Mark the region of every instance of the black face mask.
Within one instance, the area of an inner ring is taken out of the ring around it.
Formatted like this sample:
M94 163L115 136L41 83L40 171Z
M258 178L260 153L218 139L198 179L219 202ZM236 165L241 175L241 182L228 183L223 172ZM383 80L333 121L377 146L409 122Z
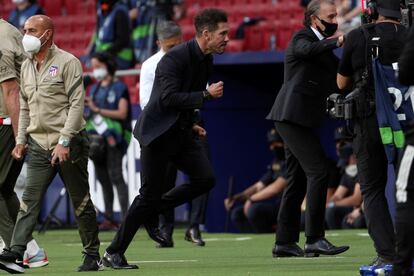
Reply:
M285 152L283 147L275 147L272 151L276 158L280 161L285 160Z
M317 25L317 29L325 38L330 37L333 35L334 35L338 28L338 24L336 23L330 23L323 20L316 16L320 22L324 25L325 28L326 29L322 31L320 27L318 26Z
M337 162L338 167L344 170L347 165L348 165L349 157L353 152L353 148L351 143L346 143L339 148L338 164Z

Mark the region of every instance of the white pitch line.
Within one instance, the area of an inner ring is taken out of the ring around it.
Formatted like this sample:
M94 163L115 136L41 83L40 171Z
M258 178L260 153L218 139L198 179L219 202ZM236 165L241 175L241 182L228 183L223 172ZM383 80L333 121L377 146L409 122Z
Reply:
M198 260L149 260L145 261L127 261L130 263L135 263L139 264L146 263L181 263L194 262L198 262Z
M293 257L289 258L285 257L276 257L276 259L280 260L287 259L285 260L289 259L289 261L300 260L312 260L319 259L323 258L325 260L334 259L338 259L347 258L343 256L332 256L324 255L326 256L312 257Z
M252 237L239 237L237 238L205 238L202 240L207 241L241 241L252 240Z
M67 243L63 245L70 247L77 246L83 246L82 243ZM107 242L100 242L101 247L102 246L104 245L108 245L111 243Z

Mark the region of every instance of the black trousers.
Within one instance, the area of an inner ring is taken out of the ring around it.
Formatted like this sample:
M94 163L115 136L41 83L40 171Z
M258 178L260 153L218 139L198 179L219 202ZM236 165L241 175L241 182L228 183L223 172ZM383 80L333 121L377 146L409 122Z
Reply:
M280 197L274 202L265 201L263 202L257 202L253 203L248 211L247 217L244 213L243 205L237 206L231 210L231 219L233 223L241 233L269 233L274 232L274 229L277 223L277 215L279 210L280 202Z
M334 207L327 208L325 214L325 219L328 229L341 229L342 227L342 223L344 219L347 215L353 211L353 207L351 206L332 206Z
M206 193L194 199L190 203L190 210L189 227L196 226L205 223L205 218L208 201L208 193ZM174 213L174 209L171 209L161 213L159 217L159 221L160 229L169 234L172 235L174 227L174 222L175 218ZM166 178L165 192L171 190L175 185L177 174L177 170L173 163L169 163ZM207 138L196 138L196 142L199 143L206 154L209 158L209 152Z
M95 170L97 178L102 186L105 207L105 211L108 216L113 219L113 205L114 199L113 186L115 186L117 190L120 205L123 218L128 210L129 202L128 187L124 180L122 170L122 161L124 154L119 147L115 146L113 147L106 144L106 158L102 160L94 160Z
M112 253L117 252L123 254L128 247L138 229L141 225L151 221L152 218L159 215L159 213L173 208L209 191L215 184L215 180L212 167L207 156L199 143L197 143L191 128L185 128L179 127L177 123L165 133L156 139L150 145L141 147L141 184L140 193L134 200L129 208L125 219L111 244L107 249L108 253ZM165 179L169 162L171 162L180 170L189 176L190 182L176 187L163 194Z
M395 251L394 228L392 222L387 201L385 195L385 191L387 180L388 163L379 132L378 124L375 114L363 119L354 120L354 128L355 136L353 145L357 160L358 173L364 204L364 210L369 234L373 240L377 255L390 261L395 257Z
M276 233L276 244L290 243L299 241L301 211L301 205L306 193L307 195L305 221L305 234L307 238L319 238L324 237L324 224L326 199L328 179L328 162L323 150L318 136L313 129L285 122L275 122L276 129L284 141L285 147L287 170L287 178L288 184L284 191L278 217L278 225Z
M414 136L412 133L406 135L407 146L404 151L400 166L396 183L396 200L397 204L396 223L396 245L397 251L392 274L394 276L404 276L413 275L412 268L412 264L414 256L414 177Z

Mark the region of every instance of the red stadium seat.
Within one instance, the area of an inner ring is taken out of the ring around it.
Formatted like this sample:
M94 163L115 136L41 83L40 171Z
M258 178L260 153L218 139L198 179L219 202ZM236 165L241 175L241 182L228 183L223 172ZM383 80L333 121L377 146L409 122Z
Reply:
M62 15L63 0L45 0L43 7L45 11L46 15L51 16L55 16Z
M74 15L78 13L79 8L78 5L80 1L68 0L64 0L64 6L66 10L66 13L70 15Z
M195 29L193 25L184 25L186 26L181 26L182 30L183 36L184 41L187 41L193 38L194 38L195 34Z
M87 16L86 15L86 19L85 16L80 16L84 18L82 21L84 25L85 31L86 32L95 32L96 30L96 15L92 16L93 15Z
M259 51L263 50L263 33L262 28L258 25L254 26L253 26L245 28L245 49L251 51Z
M280 26L277 31L277 48L282 50L286 49L290 41L293 34L293 29L288 24L284 24Z
M135 86L138 82L138 76L134 75L130 76L123 76L122 79L128 87L133 86Z
M232 39L234 40L230 40L226 48L226 51L229 52L242 52L244 50L244 46L245 42L243 39Z
M4 20L7 20L9 17L10 12L14 9L15 6L13 5L11 1L4 1L1 3L0 14Z

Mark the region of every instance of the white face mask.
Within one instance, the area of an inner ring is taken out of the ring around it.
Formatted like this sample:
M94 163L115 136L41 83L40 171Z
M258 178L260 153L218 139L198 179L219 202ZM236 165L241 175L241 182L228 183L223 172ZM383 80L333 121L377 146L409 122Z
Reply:
M108 75L108 73L106 69L106 68L101 67L103 68L97 68L93 70L93 75L96 80L101 81Z
M39 52L41 47L45 44L47 40L42 44L40 39L45 35L46 31L45 31L40 38L38 38L34 36L26 34L23 37L22 41L23 47L26 52L30 54L35 54Z
M351 164L353 165L348 165L345 169L345 173L349 176L353 178L354 177L357 175L358 171L357 166L356 164Z
M26 0L12 0L12 4L13 3L17 5L22 3Z

